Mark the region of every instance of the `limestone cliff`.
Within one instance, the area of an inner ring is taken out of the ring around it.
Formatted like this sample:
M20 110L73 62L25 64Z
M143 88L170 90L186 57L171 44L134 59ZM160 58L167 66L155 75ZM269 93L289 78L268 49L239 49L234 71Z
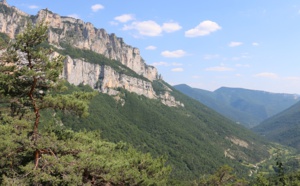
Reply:
M119 92L116 90L119 88L123 88L130 92L133 92L139 95L143 95L151 99L161 99L162 103L168 106L173 107L181 106L184 107L184 105L175 99L170 93L173 90L169 89L162 94L157 95L153 89L151 82L143 80L123 74L118 73L114 69L109 66L104 65L92 64L84 61L80 59L74 59L67 57L64 64L64 70L62 75L66 80L72 84L77 85L81 84L86 84L99 91L111 95L118 95Z
M65 61L63 75L67 81L75 85L78 85L82 83L90 85L91 87L100 91L100 92L107 93L111 95L114 95L118 93L116 90L118 88L123 88L131 92L137 93L139 95L143 95L151 99L156 98L156 96L150 81L146 81L133 77L128 76L124 74L120 74L113 69L109 66L103 65L93 64L83 61L79 59L74 59L67 57Z
M30 16L30 15L25 13L14 7L9 7L6 2L7 1L2 1L4 2L0 2L0 32L6 33L9 37L13 38L21 31L22 31L25 26L27 22L27 18L31 17Z
M128 67L134 71L138 74L143 76L152 81L157 78L157 72L156 68L147 65L141 56L138 48L135 48L125 44L122 38L118 38L115 34L109 34L103 29L98 29L94 27L91 23L85 23L81 20L73 18L67 17L63 17L50 11L46 10L42 10L37 14L37 19L44 19L49 22L51 28L49 32L49 42L55 44L59 45L60 42L66 42L77 48L91 50L97 53L102 54L108 58L113 59L119 61L124 65Z
M37 16L31 16L21 11L14 7L9 7L6 2L0 2L2 5L0 9L0 31L8 34L12 38L21 31L22 31L29 18L34 22L44 19L48 22L50 27L48 39L50 43L55 44L59 46L59 42L66 42L77 48L90 50L102 54L108 58L116 60L120 62L134 71L138 74L143 76L152 81L157 78L158 75L156 67L148 66L140 55L139 49L125 44L122 38L118 38L115 34L109 34L103 29L97 29L90 23L86 23L81 20L69 17L64 17L47 10L40 10Z
M73 59L69 57L66 58L63 76L71 83L77 85L81 83L87 84L103 93L107 93L111 95L117 94L117 88L123 88L127 90L152 99L161 99L163 103L169 106L174 106L183 105L175 100L175 99L170 93L171 89L160 95L156 95L153 89L151 82L158 79L158 73L155 67L147 65L141 56L138 48L135 48L125 44L122 38L118 38L115 34L109 34L103 29L97 29L90 23L86 23L78 19L68 17L64 17L47 10L42 10L35 16L31 16L21 11L14 7L10 7L5 1L0 1L0 32L6 33L13 39L18 33L22 32L28 21L30 20L34 23L43 19L49 23L50 28L48 34L48 42L59 48L61 42L69 44L76 48L90 50L103 55L108 58L118 61L132 70L139 75L144 77L150 81L148 81L116 72L114 69L106 65L100 65L88 63L89 62L82 59Z

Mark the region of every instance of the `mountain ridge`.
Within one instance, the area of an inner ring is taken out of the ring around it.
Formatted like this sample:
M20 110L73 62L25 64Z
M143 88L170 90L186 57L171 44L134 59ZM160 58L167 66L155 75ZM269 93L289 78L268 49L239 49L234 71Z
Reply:
M295 103L300 100L300 96L295 94L277 93L272 93L265 91L247 89L243 88L239 88L221 87L214 91L210 91L194 88L184 84L174 86L176 89L197 100L213 109L236 122L241 123L246 126L250 128L258 124L269 117L274 115L287 108Z

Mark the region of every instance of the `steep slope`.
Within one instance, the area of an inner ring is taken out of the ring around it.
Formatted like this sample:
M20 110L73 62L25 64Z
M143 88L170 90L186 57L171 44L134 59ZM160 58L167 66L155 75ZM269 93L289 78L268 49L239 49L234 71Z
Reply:
M173 86L178 90L191 97L197 100L220 113L236 122L240 123L245 126L249 128L257 125L264 120L280 112L294 104L300 100L300 96L291 94L282 94L272 93L261 91L252 90L237 88L231 88L223 87L216 90L212 92L190 87L186 85L177 85Z
M170 164L173 168L173 177L186 180L197 178L199 175L212 172L224 164L228 164L234 167L238 170L238 174L248 175L249 171L248 163L254 164L268 157L268 144L258 136L240 125L236 124L220 115L202 104L186 96L175 90L172 91L173 96L181 102L185 104L185 107L170 107L166 106L157 100L149 99L140 95L130 93L125 90L121 90L122 94L117 100L110 96L101 93L92 100L90 108L90 116L87 118L75 118L65 114L60 115L64 124L77 130L85 128L91 130L101 129L103 137L111 141L122 141L130 143L144 151L156 155L166 155ZM164 84L168 86L165 82L159 81L156 84Z
M253 128L253 132L254 131L260 134L273 141L286 145L294 147L298 149L300 149L300 127L299 129L300 123L300 102L299 102L294 105L280 113L272 117L267 119L257 126Z
M173 174L175 178L188 180L198 178L200 174L211 173L223 164L228 164L238 169L238 173L247 175L249 171L249 163L254 164L268 157L268 144L253 133L241 126L236 124L205 106L178 92L162 80L157 77L155 68L146 65L140 56L138 50L125 44L121 38L108 34L102 29L94 29L90 23L84 23L80 20L66 17L62 17L47 10L40 11L39 16L30 16L2 3L0 7L0 29L12 38L21 31L28 20L33 20L33 22L46 16L46 20L51 20L51 27L49 32L50 42L57 52L66 55L65 68L62 76L71 83L87 91L98 90L99 94L91 101L90 116L86 118L71 117L68 113L44 113L50 117L56 117L57 121L61 120L63 124L77 130L85 129L102 131L102 136L111 141L125 141L144 151L157 155L166 155L169 159L169 163L173 168ZM70 86L70 91L75 91L78 87Z

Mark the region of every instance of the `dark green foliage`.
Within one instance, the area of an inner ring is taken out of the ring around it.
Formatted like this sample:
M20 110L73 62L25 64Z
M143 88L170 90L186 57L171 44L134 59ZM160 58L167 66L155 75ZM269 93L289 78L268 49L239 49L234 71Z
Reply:
M284 145L287 145L295 148L300 149L300 127L299 129L300 123L300 102L299 102L282 112L266 120L252 130L254 131L266 137L266 138Z
M276 159L276 167L275 165L274 169L276 173L276 177L278 179L274 182L276 182L276 185L286 185L285 177L285 173L282 160L281 159L281 155L278 151Z
M258 174L255 179L251 183L251 185L258 186L274 186L272 185L281 186L296 186L300 185L300 176L299 167L297 167L297 170L288 170L291 168L287 166L287 165L280 151L277 151L276 155L275 162L272 167L274 169L262 174Z
M130 146L124 143L120 143L114 144L100 139L99 132L75 132L60 127L55 124L49 125L40 132L39 143L39 148L43 150L43 156L40 158L38 167L36 167L32 160L32 155L35 151L33 142L29 139L27 135L31 130L30 124L22 123L23 126L9 123L4 124L0 122L0 184L7 185L81 185L85 184L96 185L165 185L170 171L170 167L165 167L165 158L160 158L154 159L148 154L143 154L135 150Z
M174 86L174 87L182 92L187 95L197 100L220 113L236 122L240 123L245 126L249 128L254 127L267 118L272 116L278 113L296 103L300 98L295 99L295 95L289 94L277 94L260 91L250 90L238 88L229 88L223 87L212 92L204 90L189 87L189 86L183 84Z
M233 173L234 169L233 168L226 165L225 165L221 167L213 174L205 176L202 177L199 181L195 180L195 181L188 184L189 185L206 186L299 186L300 184L300 172L298 171L291 172L287 173L283 173L283 169L282 167L283 165L281 161L276 161L276 165L275 166L276 170L275 172L271 172L267 174L258 174L254 179L250 179L246 180L244 178L240 179L235 173Z
M7 185L132 185L165 185L170 171L170 167L166 167L164 158L153 159L150 154L143 154L123 143L114 144L101 140L98 132L75 132L60 127L55 111L59 110L63 113L74 114L81 117L87 116L88 102L96 93L91 91L87 92L63 92L66 88L63 81L59 77L62 71L63 57L59 56L50 58L51 50L43 48L40 44L47 39L47 27L42 22L34 26L30 23L23 33L17 36L16 40L0 58L0 166L0 185ZM17 51L23 53L18 55ZM39 127L42 122L43 127Z
M53 27L49 28L50 30L60 35L63 33L63 29L59 28L54 28Z
M1 50L7 47L9 43L10 39L5 33L0 33L0 50Z
M124 141L132 144L145 152L150 152L155 155L167 155L169 158L169 163L173 168L173 174L174 178L185 180L193 179L202 174L211 173L224 164L228 164L239 170L239 174L247 175L249 170L247 167L241 165L239 160L246 162L257 162L268 156L267 147L260 138L239 125L233 123L229 120L214 112L212 110L174 90L172 93L178 100L185 104L185 107L172 108L164 105L158 100L153 100L123 90L118 99L124 99L125 103L122 107L122 101L117 101L112 97L104 94L100 94L94 97L90 105L90 116L86 118L77 118L67 115L61 115L64 124L76 130L80 130L83 127L89 130L93 130L100 129L104 138L115 142ZM250 145L249 149L235 145L226 138L232 136L247 141ZM238 159L234 160L224 157L224 151L229 148L236 154ZM160 82L163 83L170 88L165 82Z
M206 177L201 178L198 185L201 186L244 186L248 185L248 182L246 180L242 179L238 179L236 175L233 172L232 174L233 168L227 165L223 165L225 166L220 167L214 174Z
M157 80L154 80L152 83L152 85L154 90L157 95L164 94L166 91L166 85L164 85L161 81Z

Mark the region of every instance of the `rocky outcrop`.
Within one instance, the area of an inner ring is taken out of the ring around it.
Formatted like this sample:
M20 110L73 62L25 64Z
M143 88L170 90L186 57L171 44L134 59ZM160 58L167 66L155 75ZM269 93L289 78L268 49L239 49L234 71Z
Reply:
M91 23L85 23L81 20L73 18L67 17L63 17L50 11L46 10L41 10L37 16L37 20L44 19L49 23L51 28L49 32L49 42L55 44L59 45L60 42L66 42L71 44L77 48L91 50L97 53L102 54L108 58L119 61L124 65L128 67L134 71L138 74L143 76L152 81L156 79L158 74L156 68L147 65L141 56L138 48L135 48L125 44L122 38L118 38L115 34L109 34L103 29L98 29L94 27Z
M169 106L183 106L180 102L176 101L174 97L169 93L173 90L167 90L164 94L156 95L153 89L151 82L159 78L157 70L155 67L147 65L141 56L138 48L135 48L125 44L122 38L118 38L115 34L109 34L103 29L97 29L90 23L86 23L78 19L68 17L64 17L47 10L41 10L37 16L31 16L17 9L17 8L8 6L6 1L0 0L0 32L6 33L12 38L13 38L24 29L27 22L31 19L34 23L41 20L45 20L49 24L50 28L48 34L48 39L51 44L57 47L60 47L60 42L64 42L80 49L90 50L103 55L110 59L116 60L128 67L138 74L148 79L149 81L144 80L119 73L109 66L105 65L92 64L87 62L82 59L73 59L67 56L65 63L63 75L69 82L76 85L82 84L87 84L101 92L116 96L118 93L117 88L123 88L139 95L143 95L151 99L161 99L162 103Z
M176 101L174 97L171 95L169 91L167 91L163 94L160 94L159 97L163 104L164 104L170 107L175 107L179 106L184 107L184 104L179 101Z
M1 3L5 5L8 5L6 0L0 0L0 4Z
M111 95L114 95L118 93L117 88L123 88L129 91L129 92L133 92L139 95L143 95L152 99L157 97L152 87L151 82L128 76L124 74L120 74L113 69L109 66L103 65L93 64L83 61L79 59L74 59L67 57L65 61L63 75L66 80L74 85L85 84L89 85L93 88L99 90L100 92L107 93Z
M67 57L64 64L64 70L62 75L66 80L72 84L77 85L82 84L86 84L99 91L111 95L118 95L119 92L116 90L119 88L123 88L130 92L133 92L139 95L143 95L151 99L161 99L162 103L168 106L173 107L181 106L184 107L184 105L175 99L170 93L171 90L166 91L164 94L156 95L155 91L153 90L152 83L149 81L142 80L137 78L118 73L114 69L109 66L105 65L92 64L84 61L80 59L73 59L68 56Z
M14 7L9 7L5 1L0 3L1 4L0 11L0 31L8 34L12 39L21 31L27 23L28 19L32 19L33 22L44 20L49 23L50 28L48 39L50 43L55 44L59 46L59 42L66 42L77 48L91 50L97 53L102 54L108 58L119 61L134 71L138 74L143 76L152 81L156 79L158 75L157 70L155 67L147 65L141 56L138 48L132 47L124 43L123 39L118 37L114 34L109 34L103 29L97 29L90 23L86 23L81 20L69 17L64 17L47 10L40 10L37 16L31 16L21 11Z
M9 7L6 2L7 1L4 1L0 2L0 32L6 33L10 38L14 38L19 32L23 30L23 29L27 23L27 18L31 16L30 15L25 13L14 7Z

